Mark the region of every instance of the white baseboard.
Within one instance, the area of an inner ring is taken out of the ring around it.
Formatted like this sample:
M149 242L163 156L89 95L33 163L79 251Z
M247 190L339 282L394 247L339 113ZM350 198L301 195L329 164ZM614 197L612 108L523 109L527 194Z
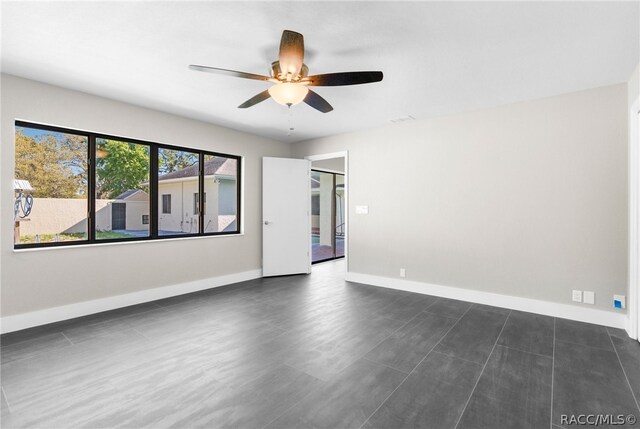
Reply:
M347 281L429 295L454 299L522 311L579 321L623 329L627 330L627 314L606 311L590 308L584 308L572 305L493 293L469 289L438 285L407 280L390 278L351 272L346 272Z
M215 277L173 285L139 291L131 293L45 309L32 312L8 316L0 318L0 333L6 333L55 322L138 304L226 285L254 279L262 277L262 269L248 271Z

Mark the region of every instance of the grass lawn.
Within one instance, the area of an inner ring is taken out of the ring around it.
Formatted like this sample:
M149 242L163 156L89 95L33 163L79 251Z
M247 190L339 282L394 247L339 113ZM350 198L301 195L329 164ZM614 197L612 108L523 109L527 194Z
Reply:
M96 231L96 239L100 240L103 239L130 238L135 236L134 235L110 231ZM85 240L87 237L85 233L60 233L58 241L72 241ZM40 243L49 243L55 241L55 234L40 234ZM21 244L36 243L35 235L29 235L25 236L21 236L20 241Z

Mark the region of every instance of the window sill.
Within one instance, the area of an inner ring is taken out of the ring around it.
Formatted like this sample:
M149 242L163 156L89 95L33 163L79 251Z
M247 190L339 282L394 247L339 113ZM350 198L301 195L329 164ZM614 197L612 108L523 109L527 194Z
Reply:
M245 236L244 231L236 234L227 234L202 236L180 237L166 238L150 240L137 240L113 242L91 243L84 244L44 247L22 248L14 248L12 249L14 253L18 253L35 252L55 250L75 249L101 247L111 246L130 245L146 245L150 243L159 243L179 241L209 239L216 238Z

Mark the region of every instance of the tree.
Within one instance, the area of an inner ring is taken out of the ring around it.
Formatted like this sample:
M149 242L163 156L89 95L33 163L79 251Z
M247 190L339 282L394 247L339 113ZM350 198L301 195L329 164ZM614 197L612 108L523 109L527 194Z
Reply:
M166 174L175 171L194 165L198 162L198 155L193 153L168 149L159 149L158 154L158 168L160 175Z
M144 185L149 179L149 147L143 145L112 140L100 140L98 143L100 148L106 152L106 157L97 159L96 167L97 183L97 190L98 198L114 198L125 191L133 189L139 189L149 184Z
M80 198L86 187L86 160L84 169L78 169L82 163L72 159L74 155L79 156L78 149L80 145L80 140L74 141L75 149L65 145L63 139L53 134L44 134L36 139L25 135L20 128L16 130L15 178L29 181L34 189L33 197L54 198ZM87 144L84 138L84 158L86 159Z

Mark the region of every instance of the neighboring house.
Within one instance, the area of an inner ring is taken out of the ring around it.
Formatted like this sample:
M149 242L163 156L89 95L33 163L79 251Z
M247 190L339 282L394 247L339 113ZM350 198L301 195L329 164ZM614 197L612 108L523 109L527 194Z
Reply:
M198 231L198 170L196 165L160 176L158 184L159 223L159 234L164 235L194 233ZM234 231L236 227L237 200L236 196L237 172L237 160L217 157L205 162L205 205L204 210L205 232ZM15 231L15 236L33 236L46 234L83 233L87 232L87 198L66 199L58 198L34 198L33 209L28 219L20 219L20 228ZM96 231L140 232L149 230L149 194L139 189L133 189L120 194L114 199L96 199ZM15 181L14 186L26 186Z
M158 196L159 230L166 233L186 233L198 231L198 211L199 207L198 186L198 166L194 165L160 176L158 180ZM205 177L204 190L204 226L205 232L212 232L236 230L236 223L237 201L236 196L237 176L237 160L217 157L204 162L204 173Z
M158 196L159 234L164 235L176 233L194 233L198 231L198 212L199 208L198 185L198 166L194 165L160 176L158 180ZM237 171L236 160L217 157L205 162L205 179L204 212L205 232L236 230L236 220L237 202L236 195ZM103 229L137 231L149 229L149 195L141 190L129 190L117 196L111 204L110 228L100 228Z
M149 230L149 195L142 190L136 189L129 190L117 196L111 204L110 211L111 216L109 229L114 230ZM97 225L99 230L104 229Z

